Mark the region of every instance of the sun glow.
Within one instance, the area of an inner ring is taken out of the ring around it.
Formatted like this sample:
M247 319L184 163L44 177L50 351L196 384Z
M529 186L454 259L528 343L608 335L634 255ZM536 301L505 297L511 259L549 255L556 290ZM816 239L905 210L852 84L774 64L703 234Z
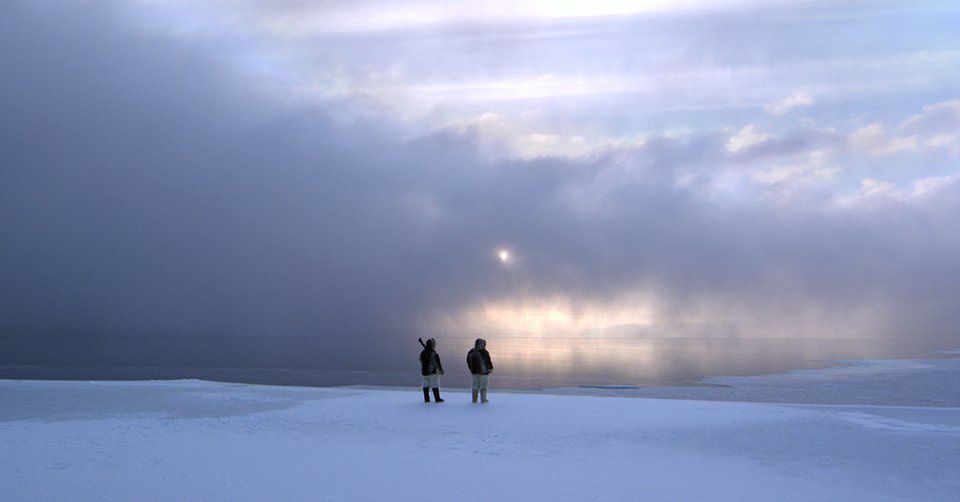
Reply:
M608 304L574 300L569 298L540 299L487 302L469 309L440 323L446 328L462 332L481 333L489 335L498 334L529 337L586 336L599 331L620 326L653 324L654 316L649 302L639 300L623 301Z
M640 364L650 367L654 354L645 347L634 344L629 334L654 323L653 304L637 297L608 303L579 300L563 297L541 299L525 299L494 301L483 303L443 319L433 327L441 332L455 334L468 340L482 336L497 350L498 360L504 361L504 367L519 368L532 368L561 372L573 365L603 366L616 363L623 367Z

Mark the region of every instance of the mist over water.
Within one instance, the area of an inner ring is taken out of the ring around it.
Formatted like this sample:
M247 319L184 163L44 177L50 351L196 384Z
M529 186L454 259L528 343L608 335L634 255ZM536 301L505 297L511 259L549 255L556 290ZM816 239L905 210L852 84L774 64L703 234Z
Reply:
M156 2L13 0L0 2L0 362L6 375L108 378L195 377L308 384L353 383L416 384L416 336L436 336L452 385L467 378L463 359L475 336L488 339L499 385L520 387L589 382L639 383L687 381L710 375L760 373L815 365L847 357L910 357L960 344L960 171L960 95L955 65L960 8L946 3L930 10L906 3L874 7L756 2L749 17L739 8L596 16L531 11L516 19L508 11L396 18L399 26L371 26L366 14L396 7L372 0L356 13L330 2Z
M322 339L309 336L206 336L49 334L42 335L0 335L0 378L85 379L169 379L196 378L221 381L313 386L359 385L419 386L418 345L413 337L384 345L381 338L371 337L366 342L382 344L378 350L365 355L362 335L355 352L329 351ZM496 366L494 387L524 389L592 385L629 385L638 386L692 384L706 377L776 373L789 370L824 367L839 359L922 358L936 357L931 351L955 348L956 343L951 337L879 338L868 340L849 338L815 339L782 338L678 337L627 339L620 337L594 337L588 340L573 340L562 337L532 341L524 337L489 337L488 346ZM438 347L446 372L442 379L443 386L464 387L470 384L464 360L474 338L449 335L438 337ZM377 355L390 354L377 362Z

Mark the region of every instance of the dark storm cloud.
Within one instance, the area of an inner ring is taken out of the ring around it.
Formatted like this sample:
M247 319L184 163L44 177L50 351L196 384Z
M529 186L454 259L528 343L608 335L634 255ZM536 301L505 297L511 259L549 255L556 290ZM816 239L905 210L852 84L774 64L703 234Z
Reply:
M602 302L638 291L655 294L668 318L692 310L794 332L810 329L889 334L953 334L958 320L960 231L953 220L960 211L960 184L955 179L920 195L878 198L850 208L822 209L824 201L786 208L754 200L722 205L677 182L678 172L711 170L732 159L718 136L654 137L640 147L586 160L482 161L470 134L439 134L399 143L377 124L333 122L327 109L284 108L245 86L244 79L201 46L127 33L105 4L5 2L0 20L0 282L0 330L285 334L317 334L336 346L349 343L350 333L375 333L387 337L419 328L440 311L457 311L485 299L563 296ZM792 152L805 145L836 142L830 134L801 134L742 152L745 161ZM523 257L523 267L505 271L491 256L504 243Z

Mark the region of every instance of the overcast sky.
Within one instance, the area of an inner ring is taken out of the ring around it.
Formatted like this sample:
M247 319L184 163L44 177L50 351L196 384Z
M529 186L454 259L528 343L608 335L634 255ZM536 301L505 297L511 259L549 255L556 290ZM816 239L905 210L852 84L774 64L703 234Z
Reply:
M265 334L313 334L344 342L353 333L399 334L445 332L579 336L612 326L718 322L745 336L869 336L958 335L960 313L960 5L955 2L665 1L528 2L196 0L80 1L6 0L0 11L0 332L64 331Z

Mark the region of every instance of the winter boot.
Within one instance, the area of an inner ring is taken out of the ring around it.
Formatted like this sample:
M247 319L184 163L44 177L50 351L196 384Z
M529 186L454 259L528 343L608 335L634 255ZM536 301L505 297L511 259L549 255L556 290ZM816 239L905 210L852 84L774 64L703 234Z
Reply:
M472 403L477 403L478 401L478 390L474 389L473 391L472 389Z
M487 398L487 389L482 389L480 390L481 402L483 403L487 403L489 402Z
M438 403L441 403L445 401L439 397L441 396L440 395L439 388L433 388L434 401Z
M429 387L424 387L422 388L423 392L424 400L427 403L431 402L430 401L430 394Z

